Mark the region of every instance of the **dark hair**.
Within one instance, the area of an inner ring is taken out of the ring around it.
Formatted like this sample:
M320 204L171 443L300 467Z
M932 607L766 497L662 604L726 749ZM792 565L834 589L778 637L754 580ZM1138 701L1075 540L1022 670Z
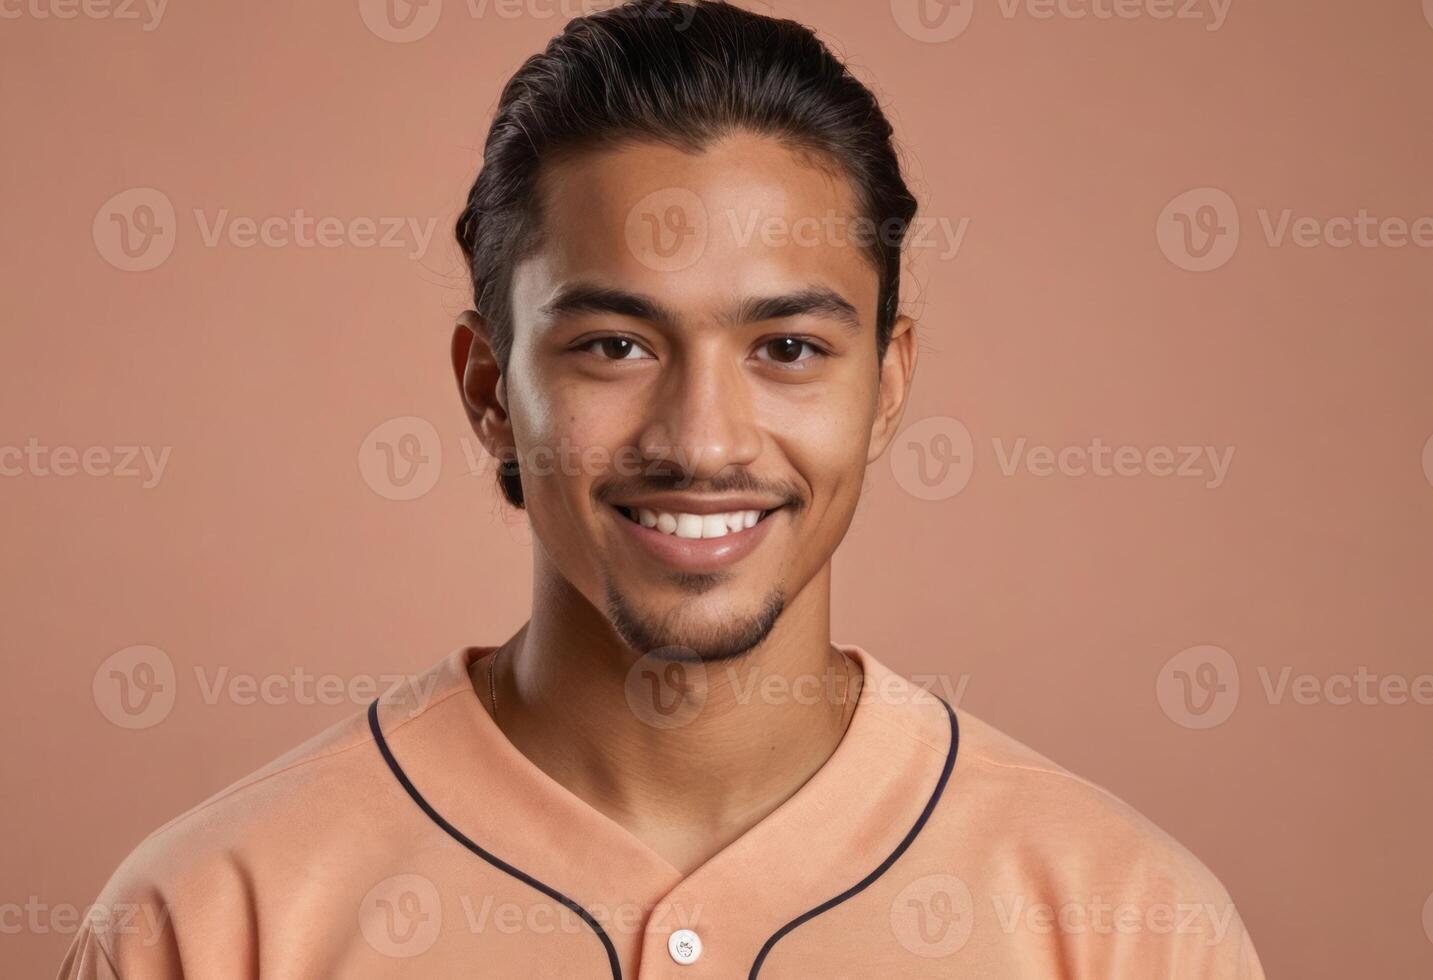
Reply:
M751 12L719 0L634 0L572 21L540 54L530 57L505 85L484 149L483 164L454 229L472 278L475 309L489 324L499 370L506 371L512 344L511 271L539 240L539 164L561 153L645 139L696 152L715 139L738 130L764 135L838 165L852 186L865 219L880 231L864 243L878 276L877 357L883 359L899 306L901 244L918 205L903 180L890 125L871 91L804 25ZM497 479L506 498L515 506L523 506L517 460L501 460Z

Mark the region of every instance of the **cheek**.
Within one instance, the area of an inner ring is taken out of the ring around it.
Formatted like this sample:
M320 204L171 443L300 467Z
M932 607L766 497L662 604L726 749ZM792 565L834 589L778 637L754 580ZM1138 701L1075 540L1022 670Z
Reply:
M537 376L524 380L522 400L512 402L514 434L521 460L533 462L533 477L550 488L560 484L569 489L556 491L570 497L585 497L590 486L619 466L631 468L630 456L622 449L633 441L633 421L639 419L642 407L633 396L604 385L600 391L595 386Z
M811 498L811 516L819 516L832 509L851 509L862 485L874 411L870 404L872 396L849 385L823 386L797 398L777 397L766 399L760 409L765 425L797 478L806 484Z
M592 386L570 385L554 393L544 432L545 438L584 458L583 473L589 482L602 476L612 466L617 450L634 443L644 410L644 403L630 392L616 390L616 386L603 387L600 391Z

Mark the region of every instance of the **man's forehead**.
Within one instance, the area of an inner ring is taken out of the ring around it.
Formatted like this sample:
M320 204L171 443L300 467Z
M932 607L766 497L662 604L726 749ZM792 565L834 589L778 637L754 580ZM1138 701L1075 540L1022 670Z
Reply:
M873 314L878 285L851 186L842 174L770 139L742 134L717 141L698 154L647 142L567 155L547 166L540 184L542 226L536 249L517 267L514 288L517 302L547 303L556 292L577 281L619 285L639 293L665 296L675 305L739 296L779 295L817 283L846 297L864 318Z

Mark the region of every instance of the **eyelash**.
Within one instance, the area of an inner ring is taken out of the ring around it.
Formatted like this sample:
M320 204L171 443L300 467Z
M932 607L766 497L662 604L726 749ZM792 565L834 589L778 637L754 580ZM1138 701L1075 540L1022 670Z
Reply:
M777 341L784 340L794 340L810 349L813 356L802 358L792 362L784 362L772 360L767 362L782 368L796 369L812 361L828 358L833 355L827 350L809 338L792 335L782 335L765 339L758 345L758 349L762 349ZM646 350L640 343L633 338L618 334L609 334L588 339L574 346L573 351L586 352L595 345L611 340L626 340L636 348ZM630 360L639 360L644 359L627 357L615 358L607 358L602 359L615 363Z

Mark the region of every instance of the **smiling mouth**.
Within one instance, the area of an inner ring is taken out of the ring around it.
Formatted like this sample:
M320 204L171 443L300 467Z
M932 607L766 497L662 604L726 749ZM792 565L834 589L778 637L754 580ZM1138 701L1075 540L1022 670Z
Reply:
M613 508L626 519L645 528L673 537L688 540L697 540L721 538L741 533L759 524L782 507L763 510L741 510L711 514L698 514L629 507L613 504Z

